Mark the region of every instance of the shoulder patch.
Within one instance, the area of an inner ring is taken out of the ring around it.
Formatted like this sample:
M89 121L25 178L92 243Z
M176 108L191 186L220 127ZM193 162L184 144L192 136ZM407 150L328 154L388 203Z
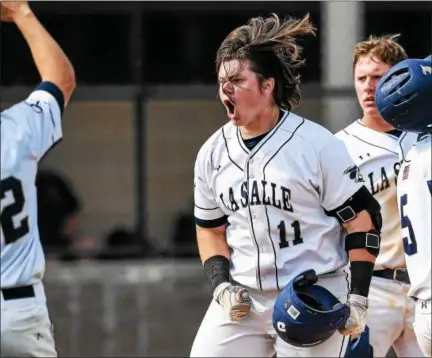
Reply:
M343 175L348 175L350 179L354 180L356 183L363 182L364 182L363 176L362 176L358 167L359 166L353 165L355 166L348 167L343 173Z

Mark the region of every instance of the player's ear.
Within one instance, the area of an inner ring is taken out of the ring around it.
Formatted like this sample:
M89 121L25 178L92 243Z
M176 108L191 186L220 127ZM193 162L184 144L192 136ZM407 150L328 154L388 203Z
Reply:
M275 87L275 82L274 78L267 78L269 79L265 79L262 84L262 91L265 93L270 95L273 91Z

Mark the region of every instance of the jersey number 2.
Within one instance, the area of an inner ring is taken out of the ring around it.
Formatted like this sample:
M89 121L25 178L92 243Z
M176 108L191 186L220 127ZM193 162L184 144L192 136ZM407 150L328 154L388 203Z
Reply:
M0 217L0 221L5 240L5 244L13 243L29 232L28 217L23 218L19 223L19 225L15 225L13 218L22 212L25 201L21 182L17 179L13 177L4 178L0 183L0 197L2 201L7 198L7 193L11 193L13 200L11 204L1 208L2 209Z
M405 253L410 256L417 253L417 244L412 224L408 216L404 214L404 208L408 202L408 198L406 193L401 197L400 202L401 225L402 229L407 228L408 230L408 237L403 237L403 241L404 249Z
M289 243L286 238L286 231L285 222L281 221L279 225L277 226L279 230L279 246L281 249L284 248L289 247ZM299 221L295 220L291 225L294 231L294 237L293 244L294 246L303 243L303 240L301 236L301 233Z

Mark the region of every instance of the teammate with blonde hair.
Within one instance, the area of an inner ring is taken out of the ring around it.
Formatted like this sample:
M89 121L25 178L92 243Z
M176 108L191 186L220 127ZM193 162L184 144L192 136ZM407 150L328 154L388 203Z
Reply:
M375 101L375 89L381 77L387 73L392 66L407 58L404 48L397 42L399 35L386 35L384 36L372 36L356 45L353 52L353 64L354 84L358 101L363 113L362 117L337 133L337 137L345 142L353 160L360 169L364 177L365 185L381 205L383 221L381 236L381 249L376 261L369 296L368 325L370 329L370 342L373 347L375 357L385 357L391 346L399 357L417 357L421 355L412 326L414 314L414 306L407 296L410 283L405 261L397 199L397 177L403 160L416 139L417 135L395 129L380 116Z

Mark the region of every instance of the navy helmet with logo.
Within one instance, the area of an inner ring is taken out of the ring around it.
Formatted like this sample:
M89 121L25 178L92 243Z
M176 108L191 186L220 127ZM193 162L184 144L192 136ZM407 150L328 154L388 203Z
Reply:
M380 80L376 88L375 96L376 104L378 110L383 119L395 128L399 130L422 133L432 133L432 55L424 59L407 59L398 63L389 70Z
M323 287L316 284L318 282L318 278L314 270L308 270L295 277L280 293L275 302L273 313L273 325L279 337L286 342L297 347L309 347L322 343L331 337L337 329L344 325L350 314L350 310L348 306L340 302L333 294Z

